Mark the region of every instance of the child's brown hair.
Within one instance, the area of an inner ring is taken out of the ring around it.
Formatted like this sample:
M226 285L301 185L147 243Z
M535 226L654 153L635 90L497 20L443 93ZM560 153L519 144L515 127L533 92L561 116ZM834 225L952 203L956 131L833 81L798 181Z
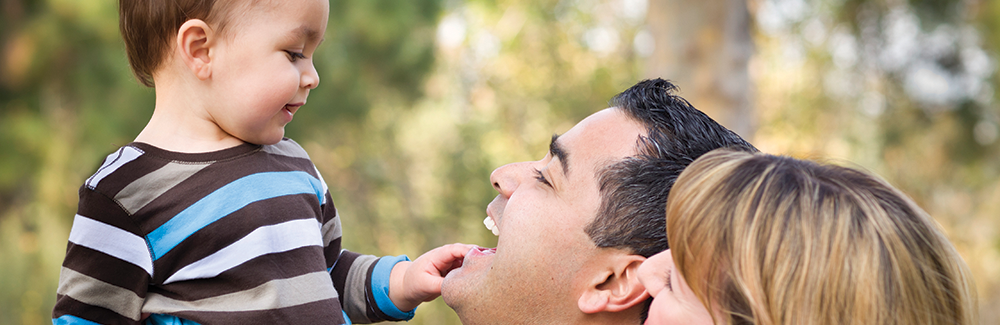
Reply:
M144 86L154 87L153 74L165 59L172 46L173 39L181 26L189 19L200 19L213 27L217 33L221 33L230 17L235 3L245 1L227 0L119 0L119 25L132 71Z

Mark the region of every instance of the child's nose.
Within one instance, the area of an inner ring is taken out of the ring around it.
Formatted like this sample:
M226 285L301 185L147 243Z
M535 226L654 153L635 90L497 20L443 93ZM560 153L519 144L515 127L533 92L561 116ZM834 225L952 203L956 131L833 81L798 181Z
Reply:
M308 89L313 89L317 87L319 82L319 78L318 73L315 68L314 65L310 64L308 69L302 73L300 83L300 87Z

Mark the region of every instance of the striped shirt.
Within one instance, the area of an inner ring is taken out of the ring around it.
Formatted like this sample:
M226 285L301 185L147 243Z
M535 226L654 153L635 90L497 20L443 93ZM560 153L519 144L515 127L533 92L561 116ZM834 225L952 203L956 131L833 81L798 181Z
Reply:
M243 145L215 152L191 154L166 151L143 143L131 143L108 156L98 170L80 189L80 199L61 272L53 316L53 324L239 324L262 323L293 324L341 324L410 319L413 312L400 312L389 300L387 291L391 266L407 257L378 257L341 250L341 222L323 179L301 146L288 138L274 145Z

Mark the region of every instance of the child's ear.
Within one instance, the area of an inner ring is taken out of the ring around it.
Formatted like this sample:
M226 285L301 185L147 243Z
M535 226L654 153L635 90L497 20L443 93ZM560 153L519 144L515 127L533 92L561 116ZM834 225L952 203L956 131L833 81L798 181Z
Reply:
M199 19L192 19L187 21L179 28L176 39L176 49L179 57L197 78L203 80L208 79L211 75L212 54L211 50L216 42L214 32L208 24Z
M639 305L649 297L648 293L639 281L637 271L645 258L639 255L620 254L614 257L613 263L590 279L586 289L578 300L578 306L582 312L590 314L601 312L620 312Z

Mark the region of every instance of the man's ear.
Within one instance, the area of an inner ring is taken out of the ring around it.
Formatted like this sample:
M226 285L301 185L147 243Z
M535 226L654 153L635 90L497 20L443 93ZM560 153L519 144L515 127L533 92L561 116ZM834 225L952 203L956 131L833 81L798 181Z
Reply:
M642 255L616 254L610 264L590 279L585 290L578 300L578 306L582 312L590 314L601 312L620 312L636 306L645 301L649 296L637 277L638 268L645 259Z
M214 32L208 24L199 19L189 19L179 28L176 39L176 53L179 54L179 58L191 71L198 79L204 80L211 77L212 49L216 42Z

